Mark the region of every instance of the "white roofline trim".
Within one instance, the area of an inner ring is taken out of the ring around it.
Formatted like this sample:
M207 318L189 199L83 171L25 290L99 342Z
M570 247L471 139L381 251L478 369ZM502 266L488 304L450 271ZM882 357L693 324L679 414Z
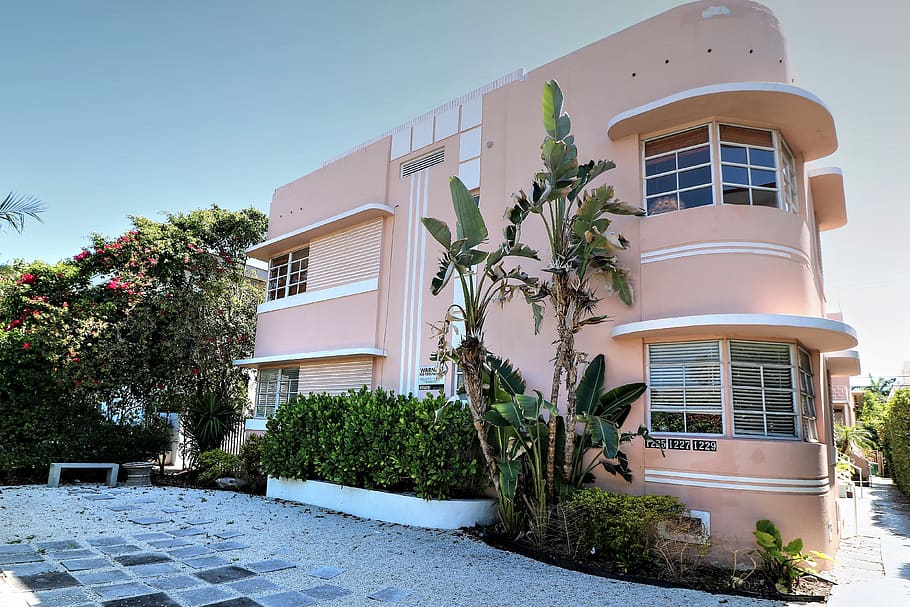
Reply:
M854 359L859 360L860 356L858 350L842 350L824 354L826 359Z
M289 361L306 360L328 358L362 356L383 357L387 356L385 350L376 348L347 348L343 349L284 354L233 360L234 366L256 366L266 364Z
M808 172L808 176L810 179L814 177L825 175L837 175L843 177L843 172L842 168L835 166L822 166L824 167L810 168Z
M733 82L708 85L682 91L630 109L616 114L608 123L608 131L617 124L630 118L682 101L708 95L729 92L772 92L788 94L801 97L819 105L830 114L830 110L824 102L812 92L797 86L789 84L772 82Z
M396 212L394 208L381 203L369 203L352 209L272 238L250 247L246 251L248 254L257 250L269 247L270 246L306 233L349 218L368 211L375 210L388 215L392 215Z

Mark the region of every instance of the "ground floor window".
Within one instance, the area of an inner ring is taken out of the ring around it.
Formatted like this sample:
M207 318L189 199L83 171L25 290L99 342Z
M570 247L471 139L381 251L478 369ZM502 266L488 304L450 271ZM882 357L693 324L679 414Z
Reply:
M814 378L810 353L795 344L744 340L713 340L707 341L648 344L649 426L652 432L687 433L725 435L725 417L730 416L732 423L730 430L734 436L799 438L802 427L802 438L812 441L817 440Z
M290 399L298 394L299 378L300 367L272 369L261 370L259 373L257 395L254 417L259 418L269 418L273 416L279 405L288 403Z

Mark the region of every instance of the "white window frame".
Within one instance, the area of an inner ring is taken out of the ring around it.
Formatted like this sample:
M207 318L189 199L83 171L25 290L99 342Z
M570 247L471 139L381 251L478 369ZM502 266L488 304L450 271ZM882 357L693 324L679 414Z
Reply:
M706 342L716 343L718 347L718 360L717 364L720 381L720 401L721 433L702 433L686 431L682 432L660 431L651 431L656 436L679 436L722 437L726 435L727 421L727 403L724 354L723 340L714 339L712 340L701 340L666 342L652 342L646 344L646 351L647 361L646 376L648 380L648 397L647 424L648 428L652 428L651 416L653 411L651 405L651 346L658 345L688 344ZM695 405L690 409L684 401L681 408L676 410L666 409L657 409L655 412L682 413L685 421L687 413L698 414L716 415L717 411L701 410Z
M266 301L273 301L306 292L307 278L309 271L309 242L305 245L295 250L270 259L266 295ZM287 255L287 261L279 264L275 261ZM292 265L301 263L304 265L292 271ZM285 283L279 286L278 282L283 278ZM297 287L294 293L289 292L295 287Z
M773 151L775 160L776 189L760 187L756 188L765 191L776 191L778 209L795 214L799 213L799 182L795 156L778 130L748 125L725 122L712 121L649 137L642 139L640 147L642 205L649 217L687 210L678 206L676 210L650 214L648 207L647 180L670 173L648 176L646 162L650 159L671 153L677 153L696 148L706 144L699 144L645 157L645 143L708 126L708 140L712 178L711 184L713 204L704 207L724 205L723 198L723 182L721 150L720 125L769 132L772 136L773 150L765 146L751 146ZM675 191L679 206L679 192L706 187L702 185ZM792 175L792 179L785 174L784 166L785 159ZM746 168L750 166L736 163L725 163ZM687 170L705 165L698 165L685 168ZM750 205L729 205L731 206L752 206L750 193ZM757 166L754 168L769 169ZM747 145L733 143L731 145ZM672 172L678 173L678 169Z
M670 154L677 154L708 145L709 159L707 163L685 167L682 171L687 171L708 166L712 175L710 184L712 200L716 201L715 155L714 132L713 122L693 126L677 131L646 139L642 141L641 152L641 162L642 190L645 210L648 216L652 216L648 211L648 199L647 186L648 180L673 174L677 175L677 188L671 192L676 196L677 208L673 211L667 211L660 213L655 213L653 216L684 210L681 206L680 193L705 188L704 184L679 189L678 175L681 171L678 167L672 171L647 176L647 161L656 158ZM708 130L708 140L704 143L700 143L649 156L645 155L646 144L651 141L700 129L706 126Z
M264 369L259 371L256 392L256 398L254 410L254 419L267 419L273 416L280 405L288 403L295 396L299 395L300 367L295 367ZM274 385L274 392L268 389L269 385ZM275 374L275 379L270 378L271 374ZM290 390L293 385L294 391ZM281 391L283 386L285 390Z

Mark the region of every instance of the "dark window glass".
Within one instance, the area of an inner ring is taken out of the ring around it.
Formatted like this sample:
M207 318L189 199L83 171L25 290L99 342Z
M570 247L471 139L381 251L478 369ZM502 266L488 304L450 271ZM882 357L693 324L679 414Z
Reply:
M752 190L752 204L754 205L770 207L778 207L777 198L777 191Z
M761 169L751 169L751 173L752 185L761 187L776 188L776 171L769 171Z
M711 167L708 166L679 172L679 188L682 189L711 183Z
M676 161L675 154L669 154L667 155L653 158L646 161L646 175L650 176L668 172L676 169Z
M675 191L677 188L676 173L671 173L671 174L658 177L649 178L647 181L647 195L650 196L664 192Z
M681 208L691 208L709 205L713 204L712 190L710 186L708 187L685 191L680 194L681 202Z
M725 204L750 205L749 188L740 188L729 186L724 186L723 200Z
M723 182L728 183L747 185L749 184L748 169L741 167L722 165L722 178Z
M678 165L681 169L702 164L706 164L710 162L710 152L708 146L703 146L701 147L684 151L678 153Z
M746 148L736 146L722 145L721 148L721 155L722 161L743 164L747 164L747 153Z
M759 149L755 148L749 148L749 154L750 164L757 166L767 167L772 168L776 167L774 155L774 152L770 150Z

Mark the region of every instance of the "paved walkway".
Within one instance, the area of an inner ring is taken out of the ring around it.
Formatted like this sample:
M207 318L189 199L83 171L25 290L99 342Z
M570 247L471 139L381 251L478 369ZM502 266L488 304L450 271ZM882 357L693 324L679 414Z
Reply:
M910 500L897 489L890 480L872 477L872 485L863 489L863 498L857 501L858 525L854 524L853 499L840 500L847 523L840 549L836 556L834 574L839 583L834 588L828 604L832 607L853 607L859 605L883 607L910 605Z

